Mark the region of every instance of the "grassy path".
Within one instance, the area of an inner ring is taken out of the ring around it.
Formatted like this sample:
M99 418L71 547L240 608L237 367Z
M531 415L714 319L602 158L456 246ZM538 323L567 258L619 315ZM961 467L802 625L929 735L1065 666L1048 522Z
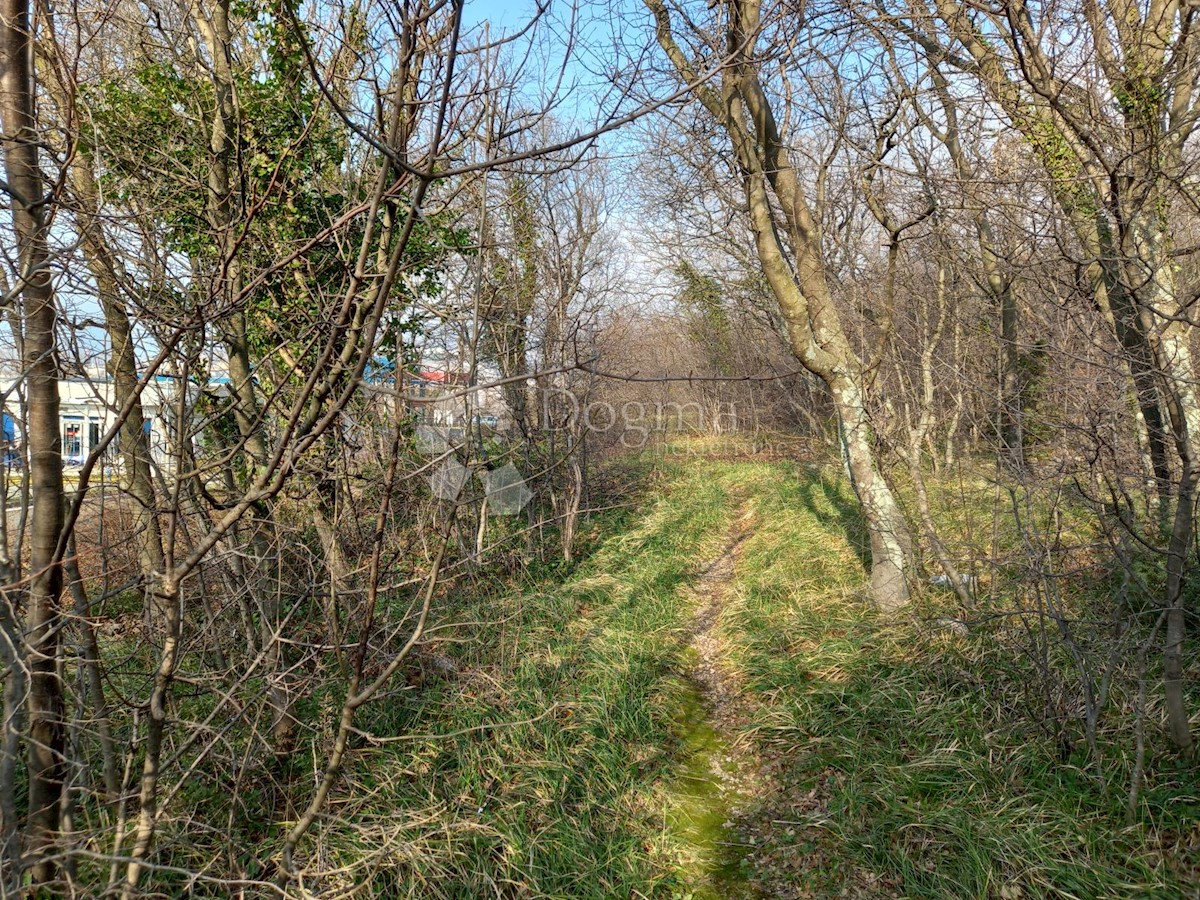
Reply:
M740 808L753 798L758 764L749 742L739 740L739 732L749 721L736 672L729 670L719 624L732 587L741 548L754 524L744 505L727 531L726 542L719 555L703 566L697 579L682 592L681 603L694 608L681 663L680 680L684 688L678 720L687 753L677 773L667 780L666 791L671 805L668 820L683 849L685 876L696 898L734 898L757 896L747 877L746 862L750 848L733 821Z
M691 891L695 849L672 823L680 805L669 787L694 758L679 712L697 704L695 689L683 678L694 609L686 589L699 577L703 561L720 556L730 521L728 488L697 468L675 468L652 478L653 489L641 507L599 522L587 560L564 579L548 572L520 591L507 586L442 613L445 619L467 624L438 632L449 640L428 649L454 656L459 676L425 686L377 715L369 728L375 735L426 735L361 753L357 792L367 785L377 799L352 811L357 827L330 829L321 848L330 866L361 857L365 846L389 848L390 865L349 876L367 882L375 896L448 897L684 897Z
M402 693L363 725L383 741L364 740L338 813L314 842L327 870L345 864L345 885L379 897L709 898L714 897L1179 897L1196 891L1197 804L1184 772L1154 771L1147 785L1153 815L1124 827L1120 760L1111 784L1098 784L1035 730L1014 728L1012 710L1029 697L1028 673L1011 651L985 632L966 640L921 624L939 613L923 605L905 621L883 622L858 595L864 580L863 550L850 496L835 467L696 457L658 467L640 506L594 523L585 562L567 573L551 571L447 604L431 651L453 655L458 674Z
M736 739L753 749L754 780L733 824L739 840L750 845L741 867L762 895L773 897L1105 898L1200 896L1200 816L1195 767L1162 759L1152 775L1156 793L1140 821L1127 826L1123 808L1132 735L1119 708L1112 711L1105 736L1106 780L1097 781L1081 746L1064 757L1062 745L1036 724L1043 687L1034 664L1013 641L1014 631L981 625L964 638L934 624L954 607L946 595L917 597L910 615L885 621L861 598L866 550L850 493L835 464L807 466L776 462L699 460L709 478L745 499L745 513L756 523L742 542L713 632L722 647L723 667L739 686L742 709ZM964 514L988 518L991 509L982 503Z

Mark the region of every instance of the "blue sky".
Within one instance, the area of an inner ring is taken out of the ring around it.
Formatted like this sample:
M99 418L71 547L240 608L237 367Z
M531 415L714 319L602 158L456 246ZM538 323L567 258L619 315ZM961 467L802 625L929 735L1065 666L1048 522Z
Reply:
M531 0L467 0L464 9L464 22L469 28L486 20L490 20L494 27L510 30L527 22L536 8L536 4Z

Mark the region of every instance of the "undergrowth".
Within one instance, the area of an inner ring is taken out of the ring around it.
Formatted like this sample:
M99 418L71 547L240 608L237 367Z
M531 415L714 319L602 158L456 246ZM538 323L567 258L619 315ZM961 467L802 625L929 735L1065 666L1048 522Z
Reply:
M1039 658L1025 646L1031 626L1022 623L1021 532L997 527L994 491L944 479L933 485L939 507L956 510L942 524L958 552L1014 560L987 572L970 631L945 627L957 615L951 594L918 593L910 612L884 620L864 598L866 545L851 493L835 463L804 464L767 453L700 452L642 461L644 492L634 505L598 516L584 529L582 562L464 581L442 604L422 657L449 659L450 670L423 667L360 713L354 751L338 787L301 849L306 870L327 873L304 887L316 894L436 898L513 897L689 897L702 892L687 835L672 825L673 790L690 752L680 733L680 709L693 709L680 678L695 601L686 588L729 541L735 517L746 529L716 631L751 712L738 734L762 773L755 795L737 811L737 827L748 843L746 896L979 898L1181 896L1197 891L1200 835L1195 767L1168 754L1152 708L1149 764L1136 818L1124 815L1133 746L1128 671L1116 679L1097 737L1098 760L1074 733L1070 659L1055 645ZM1079 576L1065 587L1062 602L1104 609L1105 578ZM302 798L323 760L318 732L291 787ZM269 859L288 822L260 823L255 858ZM1063 537L1088 544L1081 516ZM338 697L313 716L333 721Z
M918 597L913 614L885 623L859 595L864 579L849 490L834 469L784 464L746 464L725 475L750 493L761 525L745 545L737 580L736 600L721 619L733 664L745 672L758 714L748 730L764 755L774 760L775 784L747 819L759 836L763 878L777 887L782 859L797 894L929 897L1176 897L1197 889L1195 854L1200 837L1194 770L1161 753L1149 776L1154 786L1136 821L1126 825L1125 804L1133 739L1127 699L1115 688L1100 734L1100 765L1036 719L1043 711L1026 702L1042 674L1023 656L1010 617L986 614L1015 604L1001 592L977 614L980 621L967 635L942 627L949 594ZM987 518L989 509L976 507L976 518Z
M318 870L344 870L345 889L356 883L379 897L604 897L669 896L683 891L659 787L684 752L673 721L681 687L675 677L690 611L679 604L679 589L695 576L698 564L719 547L727 518L725 489L700 470L671 469L645 508L608 515L593 525L594 552L563 581L533 575L524 589L497 586L442 611L442 622L426 650L451 656L458 674L398 692L365 712L356 763L313 837L311 861Z

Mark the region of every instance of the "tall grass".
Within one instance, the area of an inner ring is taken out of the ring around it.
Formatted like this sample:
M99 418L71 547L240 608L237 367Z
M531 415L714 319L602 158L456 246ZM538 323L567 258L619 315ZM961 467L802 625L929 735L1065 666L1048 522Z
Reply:
M1133 732L1116 699L1104 734L1106 754L1101 778L1080 750L1065 748L1028 716L1020 701L1035 676L1000 628L980 627L965 637L927 625L938 614L938 598L918 599L914 616L885 622L857 594L864 580L847 488L827 470L776 464L740 466L737 483L751 492L762 525L745 546L736 589L737 602L721 620L736 663L747 675L758 713L749 731L764 753L779 760L776 783L755 814L762 821L792 824L763 830L762 858L808 857L812 864L795 867L795 879L820 896L856 893L926 897L1178 897L1198 890L1195 868L1198 811L1193 767L1190 783L1168 773L1174 764L1164 759L1150 816L1125 826L1125 787Z
M699 470L673 468L661 481L657 496L638 512L613 515L599 523L587 561L561 583L533 578L523 591L496 590L444 610L437 651L453 657L459 674L400 692L368 714L356 764L315 839L311 868L342 872L326 878L325 890L339 878L379 897L613 897L664 896L684 891L659 787L685 752L675 726L681 634L691 612L679 603L680 587L694 577L699 563L719 546L727 518L725 488ZM447 629L447 621L470 623Z
M305 847L306 889L321 897L348 894L386 898L566 897L577 898L710 896L701 840L678 820L706 816L696 804L723 802L718 791L682 793L695 768L684 717L705 714L686 680L688 632L698 599L689 587L735 532L745 533L716 628L749 713L734 738L761 771L752 797L739 799L738 826L748 845L747 870L766 895L802 897L1177 897L1197 894L1200 835L1195 766L1158 752L1150 762L1140 819L1125 824L1131 742L1127 694L1115 687L1100 736L1103 766L1044 722L1040 677L1007 616L988 616L1019 602L1019 566L993 567L979 625L965 635L937 624L955 611L950 596L918 595L910 613L884 620L863 596L867 547L851 494L836 465L784 463L768 452L740 459L736 447L692 441L685 450L649 462L639 503L595 519L582 536L582 561L464 585L442 601L424 656L452 658L454 673L414 666L392 693L361 712L352 761ZM1018 555L1020 532L998 522L987 485L947 480L930 485L944 507L946 538L969 553ZM269 786L244 785L238 797L193 790L195 821L217 822L229 807L229 828L247 841L245 878L263 878L286 822L256 822L234 813L261 808L252 794ZM287 789L300 798L320 772L325 735L317 729ZM340 697L314 697L307 719L332 722ZM1104 605L1100 578L1075 584L1076 602Z

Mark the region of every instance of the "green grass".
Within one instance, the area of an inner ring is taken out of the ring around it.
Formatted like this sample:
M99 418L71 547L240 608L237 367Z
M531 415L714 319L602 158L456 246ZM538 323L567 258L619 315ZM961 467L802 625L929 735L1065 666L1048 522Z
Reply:
M675 721L684 690L677 676L690 609L680 602L680 590L720 546L728 521L726 489L701 471L673 469L662 482L657 499L638 512L609 516L599 524L594 553L562 583L536 582L524 591L494 592L452 612L455 620L481 623L437 632L440 651L454 656L460 674L376 704L363 715L362 727L378 737L404 736L397 742L375 746L364 740L351 772L331 805L339 820L325 819L308 848L313 869L346 868L342 887L361 883L373 896L433 898L498 896L577 897L683 896L688 890L675 862L683 848L668 826L663 785L688 750ZM335 888L337 878L326 878L321 888Z
M1061 729L1041 727L1042 689L1011 619L1000 617L961 638L931 623L955 610L949 595L917 596L911 614L884 621L865 600L864 537L851 494L835 463L808 465L714 453L679 454L654 463L639 506L598 517L583 535L582 563L550 566L480 588L464 584L442 602L428 650L454 657L458 674L403 686L361 711L359 737L343 778L301 849L300 863L320 876L304 884L315 896L359 889L357 896L443 898L506 897L711 897L725 861L715 857L711 830L727 818L719 792L688 788L703 755L729 737L695 726L704 709L687 680L687 632L696 602L686 589L737 528L748 529L717 630L752 711L741 735L763 764L762 786L737 819L755 847L743 860L767 893L822 897L1178 897L1197 890L1194 854L1199 834L1195 767L1170 759L1155 727L1141 818L1126 826L1124 812L1132 743L1127 717L1128 692L1119 684L1100 734L1104 776L1099 779L1081 742L1064 747ZM993 525L991 488L947 479L930 486L952 543L965 553L998 551L1019 558L1019 533ZM1014 603L1019 565L990 575L998 610ZM248 856L269 859L287 822L277 822ZM1087 600L1104 579L1073 583L1073 602ZM330 696L313 718L332 722L338 698ZM301 800L314 773L300 772L291 785ZM735 874L715 896L744 892ZM1089 541L1082 518L1069 536ZM1056 673L1070 672L1055 650Z
M751 730L764 755L780 760L778 781L754 818L792 825L764 829L763 859L808 858L810 864L795 867L794 878L820 897L857 891L914 897L1174 897L1197 888L1183 869L1200 820L1194 789L1163 767L1158 781L1165 789L1142 822L1125 827L1124 803L1131 733L1117 713L1105 734L1105 779L1095 778L1081 749L1066 754L1052 736L1033 726L1020 703L1033 675L1014 650L1009 632L984 626L963 640L922 624L919 617L884 623L858 595L864 577L845 485L827 470L786 465L748 464L737 468L738 485L752 495L760 528L745 544L737 582L737 603L727 609L721 623L737 666L745 672L759 713ZM916 614L937 614L938 598L917 598Z
M367 711L362 728L397 743L362 742L351 771L307 848L314 869L347 869L313 888L363 886L376 897L567 896L578 898L709 896L720 867L705 825L727 818L720 794L689 786L700 756L725 737L708 735L698 751L693 720L703 711L684 678L684 631L694 611L686 589L701 563L717 555L742 511L749 529L718 628L751 710L745 733L769 776L738 822L757 845L743 863L765 892L925 898L1109 898L1181 895L1195 888L1195 770L1153 753L1141 819L1127 827L1124 812L1132 742L1119 689L1101 734L1105 776L1099 778L1080 743L1064 750L1060 733L1038 725L1037 677L1005 618L958 638L928 623L954 609L947 596L917 596L912 616L884 621L864 599L864 538L848 488L835 465L740 460L723 454L671 456L641 508L606 517L589 532L590 552L574 572L546 570L520 590L498 589L455 606L451 618L469 624L438 632L441 651L455 656L461 676L398 694ZM1019 552L1019 533L991 528L993 494L985 484L934 484L939 506L966 498L943 523L960 546L994 541L1001 552ZM720 889L750 895L735 877ZM997 581L1001 602L1017 582Z

